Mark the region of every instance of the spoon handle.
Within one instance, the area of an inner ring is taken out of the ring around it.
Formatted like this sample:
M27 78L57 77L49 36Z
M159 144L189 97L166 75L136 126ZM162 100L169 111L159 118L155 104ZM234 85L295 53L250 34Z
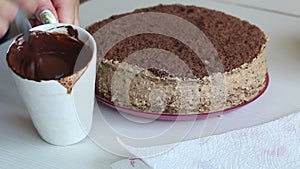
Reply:
M21 33L23 33L24 40L28 40L29 35L30 33L29 31L32 27L27 17L27 16L22 9L19 9L18 13L15 19L15 22L17 27Z

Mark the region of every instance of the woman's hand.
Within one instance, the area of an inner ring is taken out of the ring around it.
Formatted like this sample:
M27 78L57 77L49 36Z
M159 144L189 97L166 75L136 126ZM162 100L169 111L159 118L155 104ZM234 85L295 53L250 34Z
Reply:
M0 0L0 39L3 35L4 36L8 29L10 24L14 19L16 16L18 12L19 7L23 8L24 11L29 14L33 14L37 9L37 0Z
M38 9L35 14L36 14L36 16L39 20L39 15L43 10L48 9L56 16L59 22L63 23L67 23L77 25L79 26L80 25L79 16L79 0L38 0Z
M19 7L23 8L23 9L26 13L30 15L35 14L35 15L39 20L39 15L42 10L48 9L53 12L54 15L58 18L59 22L72 24L80 26L79 15L79 0L0 0L0 38L5 35L8 29L10 24L15 18L18 12Z

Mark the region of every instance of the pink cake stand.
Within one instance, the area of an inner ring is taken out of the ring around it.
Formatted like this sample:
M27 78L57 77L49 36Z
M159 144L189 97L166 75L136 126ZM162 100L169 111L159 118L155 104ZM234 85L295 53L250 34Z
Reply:
M203 119L210 117L214 117L218 116L231 112L248 104L252 102L258 98L264 93L267 88L269 84L269 76L267 72L266 77L266 83L264 87L258 95L252 99L247 102L245 102L241 104L231 108L216 112L202 114L180 115L158 114L160 113L146 112L138 111L126 108L121 106L115 105L111 102L97 95L96 96L97 100L98 100L104 104L119 111L130 114L136 116L152 119L167 120L171 121L180 120L193 120L198 119L196 120Z

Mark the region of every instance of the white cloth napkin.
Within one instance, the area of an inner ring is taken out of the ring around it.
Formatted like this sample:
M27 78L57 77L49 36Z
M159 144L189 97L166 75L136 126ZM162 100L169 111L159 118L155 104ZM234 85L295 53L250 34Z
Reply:
M219 135L211 136L207 137L204 142L203 139L197 139L189 141L185 141L178 144L168 151L156 156L140 159L123 160L115 163L110 166L114 169L147 169L151 168L156 169L300 169L300 112L299 112L277 120L257 126L233 131ZM161 148L164 146L156 146L140 149L138 151L153 151ZM136 149L132 152L138 152Z

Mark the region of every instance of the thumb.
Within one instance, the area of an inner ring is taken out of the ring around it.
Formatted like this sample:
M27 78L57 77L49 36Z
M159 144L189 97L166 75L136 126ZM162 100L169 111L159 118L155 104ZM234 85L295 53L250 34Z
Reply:
M40 21L41 21L40 14L43 10L47 9L51 11L57 19L58 17L57 13L56 11L51 1L52 0L38 0L38 5L37 9L35 13L36 18Z

